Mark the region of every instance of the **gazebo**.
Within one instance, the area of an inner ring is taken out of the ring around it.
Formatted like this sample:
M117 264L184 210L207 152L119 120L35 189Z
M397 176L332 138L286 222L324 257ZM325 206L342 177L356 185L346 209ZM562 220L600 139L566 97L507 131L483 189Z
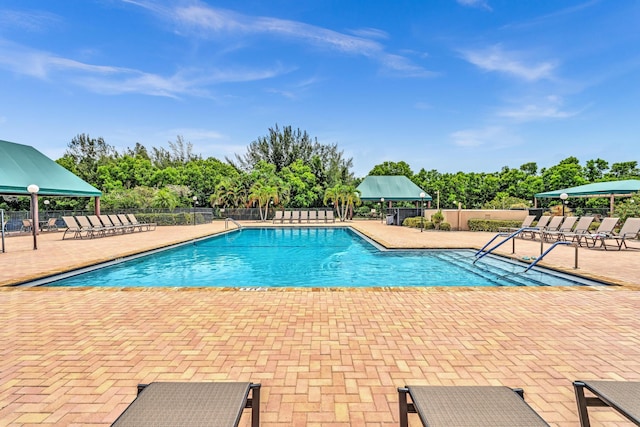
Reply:
M382 210L386 201L387 209L391 209L393 201L407 201L419 203L430 202L433 198L405 176L367 176L357 188L360 193L360 199L364 201L372 201L379 202ZM400 214L398 210L396 220L401 223L404 218L400 218Z
M590 198L599 197L608 197L610 200L610 213L613 214L615 197L629 197L640 191L640 180L620 180L618 181L610 181L593 183L584 185L540 193L535 194L534 198L549 198L586 197Z
M96 197L95 210L99 215L101 191L97 189L43 154L31 146L0 140L0 195L25 196L30 196L32 204L32 217L34 233L37 232L38 222L38 196L47 196Z

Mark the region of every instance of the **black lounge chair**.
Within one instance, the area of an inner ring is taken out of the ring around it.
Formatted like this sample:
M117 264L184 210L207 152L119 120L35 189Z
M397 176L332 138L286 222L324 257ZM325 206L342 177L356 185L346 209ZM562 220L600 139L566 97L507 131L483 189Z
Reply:
M227 427L238 426L244 408L252 408L252 427L259 427L260 384L244 382L197 382L193 383L177 382L154 382L147 385L138 385L138 396L113 423L111 427L120 427L133 426L139 427L150 426L160 427L165 426L212 426ZM251 398L248 397L251 390Z
M417 413L424 427L452 426L479 427L526 427L548 427L549 425L524 401L522 389L514 389L504 386L408 386L399 389L400 427L408 427L408 413ZM409 394L413 403L407 403L407 394Z
M581 427L590 427L590 423L587 408L589 406L607 406L615 409L636 425L640 426L640 382L622 381L593 381L574 381L574 386L580 419ZM585 397L585 388L595 395L594 397Z

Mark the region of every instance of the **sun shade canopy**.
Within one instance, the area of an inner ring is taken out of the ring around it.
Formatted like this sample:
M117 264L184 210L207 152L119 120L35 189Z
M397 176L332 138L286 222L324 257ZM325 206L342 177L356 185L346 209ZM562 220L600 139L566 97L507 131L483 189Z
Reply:
M380 201L382 197L387 201L405 201L432 200L432 197L405 176L367 176L364 180L357 188L360 193L360 199L368 201ZM424 198L420 197L421 192L425 194Z
M620 181L616 181L600 182L574 187L534 194L536 198L559 198L561 194L565 193L570 197L608 197L613 195L618 196L627 195L627 196L640 191L640 180L622 180Z
M28 186L35 183L39 188L38 195L45 196L84 196L88 197L101 196L101 191L92 186L44 155L33 147L0 140L0 194L13 195L29 195Z

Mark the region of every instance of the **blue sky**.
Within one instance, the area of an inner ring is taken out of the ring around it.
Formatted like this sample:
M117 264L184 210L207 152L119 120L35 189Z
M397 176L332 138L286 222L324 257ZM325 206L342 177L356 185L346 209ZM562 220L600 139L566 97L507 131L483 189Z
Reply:
M353 157L355 176L365 176L375 165L387 161L406 161L416 173L422 168L444 172L492 172L534 161L541 167L550 167L569 156L577 156L582 164L598 157L613 163L640 159L640 2L633 0L547 0L525 1L501 0L358 0L217 0L3 0L0 8L0 139L31 145L54 159L61 157L72 138L82 132L123 150L139 142L148 147L165 147L179 135L193 144L195 154L222 159L246 152L246 147L276 124L303 129L324 144L337 144L347 157Z

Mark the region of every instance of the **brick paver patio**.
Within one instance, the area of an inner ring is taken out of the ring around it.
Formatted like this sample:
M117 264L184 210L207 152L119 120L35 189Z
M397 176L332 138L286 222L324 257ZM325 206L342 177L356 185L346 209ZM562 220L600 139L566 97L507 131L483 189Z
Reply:
M407 384L478 385L504 385L524 388L528 403L553 426L576 426L578 421L571 380L595 378L640 381L640 294L636 285L640 255L638 251L609 252L580 249L579 254L580 274L605 277L626 286L601 288L419 289L355 289L252 291L208 289L114 289L0 288L0 426L108 426L135 397L136 383L156 381L250 381L262 383L261 426L398 426L397 387ZM60 241L61 233L39 235L39 250L32 251L29 236L8 238L6 254L0 254L0 284L122 255L222 230L222 223L203 226L159 228L156 232L83 241ZM392 247L479 247L492 235L484 233L437 233L387 226L369 220L354 226ZM591 410L593 426L629 426L616 412L605 408ZM572 248L560 248L546 264L571 271L575 254ZM538 252L539 243L517 241L516 258ZM248 427L248 411L240 423ZM420 425L414 414L410 425Z

